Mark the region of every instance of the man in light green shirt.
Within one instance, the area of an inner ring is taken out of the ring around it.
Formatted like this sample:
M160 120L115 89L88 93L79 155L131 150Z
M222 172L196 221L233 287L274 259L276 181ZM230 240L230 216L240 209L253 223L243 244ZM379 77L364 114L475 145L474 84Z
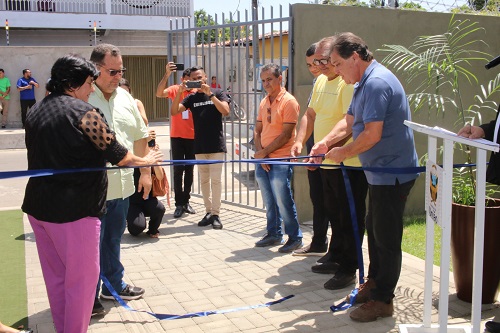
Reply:
M11 88L10 80L6 77L5 76L4 70L0 68L0 108L2 116L1 124L1 128L5 128L7 124L8 111L9 107L10 97L10 86Z
M145 156L149 150L147 143L148 132L137 108L136 103L129 93L119 87L119 82L125 71L120 51L116 46L108 44L100 44L94 48L90 60L96 64L101 73L95 82L96 88L89 98L89 103L102 111L111 129L115 132L117 141L138 156ZM124 268L120 261L120 246L121 238L126 227L126 220L129 204L128 197L136 191L144 190L144 199L148 198L151 187L151 179L150 168L140 168L141 174L137 189L134 188L133 169L108 170L107 213L101 217L100 250L100 261L101 275L105 276L117 293L125 300L139 299L145 293L144 289L123 282ZM93 314L103 313L104 309L98 298L100 286L99 280L93 312ZM114 300L109 289L103 284L101 298Z

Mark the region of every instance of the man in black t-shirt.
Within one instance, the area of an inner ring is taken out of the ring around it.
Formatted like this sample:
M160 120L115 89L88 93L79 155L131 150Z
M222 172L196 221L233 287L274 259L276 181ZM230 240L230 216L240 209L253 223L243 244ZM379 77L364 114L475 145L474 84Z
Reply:
M221 89L215 88L211 88L207 83L207 77L202 67L191 67L190 81L184 82L180 85L176 96L172 103L172 107L171 114L174 115L190 109L193 117L195 137L194 142L195 156L197 160L224 160L224 155L226 152L226 146L222 123L222 116L227 116L229 113L229 100L227 96ZM201 189L203 197L206 213L202 220L197 225L202 226L212 225L214 229L222 229L222 224L219 217L221 202L222 163L217 163L213 164L202 164L198 165L200 176ZM180 101L182 94L187 89L193 89L194 93L187 96L182 102ZM187 88L194 84L199 81L199 88Z

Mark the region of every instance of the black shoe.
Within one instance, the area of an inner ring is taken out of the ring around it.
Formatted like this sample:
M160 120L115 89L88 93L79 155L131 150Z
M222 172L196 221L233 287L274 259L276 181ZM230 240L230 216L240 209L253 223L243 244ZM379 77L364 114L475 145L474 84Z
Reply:
M221 229L223 228L222 224L218 215L212 215L211 218L212 223L213 227L213 229Z
M141 298L145 292L146 291L142 288L133 286L127 284L125 288L119 293L119 296L124 300L135 300ZM110 300L114 300L114 296L110 295L101 294L101 298L104 299Z
M313 247L311 243L310 245L307 246L296 250L291 254L294 256L317 256L321 255L327 251L327 247L325 246L320 249Z
M319 259L318 259L316 263L319 264L323 264L329 262L330 262L331 253L329 252L326 253L326 254Z
M500 322L491 321L487 321L489 322L486 322L485 327L486 332L495 333L500 333Z
M328 262L326 263L312 266L311 270L315 273L326 274L334 274L338 271L339 265L338 263L334 262Z
M272 236L268 234L267 234L264 236L258 241L255 244L256 247L265 247L275 245L279 245L284 244L284 241L282 236Z
M178 218L182 216L184 211L182 206L176 206L176 208L173 215L175 217L173 218Z
M91 316L100 315L104 314L105 313L105 309L103 305L100 302L98 298L95 298L93 307Z
M213 222L211 217L212 217L211 213L206 213L206 214L200 222L198 222L198 226L207 226L212 224Z
M196 211L191 207L189 203L186 204L182 206L183 211L189 214L196 214Z
M324 284L324 288L329 290L333 290L342 289L352 284L355 284L356 280L356 277L354 273L350 273L342 272L340 269L333 277Z
M303 245L302 239L295 240L291 240L290 237L285 244L277 250L281 253L290 253L302 247Z
M4 125L2 125L1 128L4 129L7 127Z

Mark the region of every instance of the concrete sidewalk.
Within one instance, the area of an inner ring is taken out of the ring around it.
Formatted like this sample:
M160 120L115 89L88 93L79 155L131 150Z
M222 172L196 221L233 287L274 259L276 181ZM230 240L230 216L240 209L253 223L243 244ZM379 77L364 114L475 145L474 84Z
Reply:
M194 198L193 206L198 212L194 215L185 215L179 219L172 218L173 209L168 209L160 229L161 237L156 241L145 236L133 237L126 232L122 241L122 261L125 267L125 281L146 288L146 293L143 299L127 302L132 308L155 312L181 315L193 312L239 308L269 302L291 294L296 296L273 306L212 315L204 317L160 321L147 314L130 312L113 301L102 301L107 311L106 315L92 319L88 331L94 333L133 332L334 332L340 333L357 332L399 332L399 323L418 324L422 322L423 307L424 261L404 253L402 274L396 292L394 317L381 319L371 323L356 323L348 317L348 311L333 314L328 308L343 299L352 288L335 291L324 290L323 284L332 276L312 273L310 268L319 257L296 257L278 252L276 248L255 248L254 243L262 235L265 223L264 212L223 204L221 218L224 230L214 230L209 227L198 227L197 223L203 215L202 199ZM31 228L25 218L29 325L39 333L50 333L54 331L44 284ZM469 324L471 309L470 304L457 300L452 284L450 290L450 323ZM484 305L483 310L483 323L496 315L496 305ZM312 227L303 225L304 239L306 244L311 240ZM437 322L437 310L433 308L433 322ZM438 278L434 278L434 291L438 290ZM367 257L366 241L364 250L365 262ZM434 293L434 306L439 295Z

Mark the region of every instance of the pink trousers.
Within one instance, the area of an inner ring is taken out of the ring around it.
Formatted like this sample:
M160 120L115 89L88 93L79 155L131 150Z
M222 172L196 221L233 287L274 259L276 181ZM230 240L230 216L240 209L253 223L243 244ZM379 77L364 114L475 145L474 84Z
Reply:
M99 267L99 252L100 220L96 217L88 217L74 221L60 224L41 221L36 219L32 216L27 215L34 232L41 266L46 286L52 315L57 333L83 333L87 332L95 297L95 287L98 281Z

